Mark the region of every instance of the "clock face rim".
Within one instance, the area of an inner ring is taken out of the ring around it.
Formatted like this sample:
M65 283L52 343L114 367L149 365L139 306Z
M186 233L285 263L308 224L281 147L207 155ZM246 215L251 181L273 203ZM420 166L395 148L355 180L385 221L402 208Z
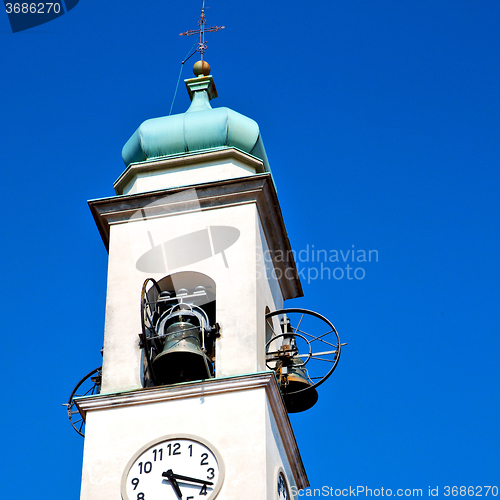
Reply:
M158 444L168 441L185 439L197 442L208 448L215 457L217 461L219 469L217 482L210 496L208 496L206 500L212 500L216 498L219 493L224 481L225 473L225 467L220 453L214 445L205 439L193 434L181 433L176 433L163 436L152 440L144 445L138 450L133 455L128 461L123 471L120 488L122 500L130 500L126 492L127 482L127 477L132 466L141 455L149 449Z
M288 478L284 469L281 466L277 468L276 479L276 489L275 491L276 495L276 499L278 499L279 500L278 489L277 487L279 483L278 483L280 476L282 476L284 481L285 486L288 500L292 499L290 492L290 488L288 480Z

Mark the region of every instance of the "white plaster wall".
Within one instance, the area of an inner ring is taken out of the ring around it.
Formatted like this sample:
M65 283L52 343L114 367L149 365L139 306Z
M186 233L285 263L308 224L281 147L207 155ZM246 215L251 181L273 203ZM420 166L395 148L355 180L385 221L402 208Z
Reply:
M247 176L255 174L256 169L242 162L233 159L224 160L215 162L206 162L143 172L138 173L126 186L123 191L123 194L133 194L189 185L195 183L200 183L216 181Z
M294 476L281 439L278 427L271 408L267 403L266 414L266 441L268 444L266 448L266 475L268 478L272 477L277 478L277 472L281 467L284 471L287 479L290 495L292 492L292 487L296 487ZM276 492L276 481L267 480L267 498L271 499L275 498Z
M260 372L268 369L265 362L266 322L265 318L266 308L267 306L271 312L283 308L284 299L275 273L269 249L258 213L256 213L255 221L256 243L255 249L256 253L256 276L257 330L257 365Z
M159 280L168 274L181 271L195 271L208 275L217 283L217 305L216 318L221 326L221 336L216 342L216 376L225 376L252 373L265 370L264 348L265 340L265 322L264 317L266 305L271 310L282 307L283 299L277 281L269 276L269 269L263 266L267 247L255 203L249 203L209 210L160 217L113 224L110 229L110 241L104 348L102 393L109 393L125 391L140 388L140 353L138 335L141 331L140 312L140 294L144 280L149 277ZM239 240L225 250L226 268L223 257L219 254L184 267L168 269L168 261L159 262L157 272L142 272L136 268L137 260L152 247L193 232L204 229L210 226L230 226L240 230Z
M81 500L117 500L121 498L120 485L123 472L129 459L144 445L159 437L183 433L194 434L210 442L221 454L225 467L225 479L217 500L252 499L267 499L274 500L275 496L265 496L274 482L274 476L269 476L270 470L266 456L276 445L274 438L269 441L269 421L265 388L212 395L205 397L168 401L89 412L87 418ZM271 451L273 457L279 455L280 451Z
M103 367L102 392L118 392L136 389L141 387L140 374L140 358L139 339L138 335L141 331L140 302L140 295L144 278L142 274L134 271L135 267L129 245L135 233L132 229L130 223L111 227L109 251L104 341L103 352Z

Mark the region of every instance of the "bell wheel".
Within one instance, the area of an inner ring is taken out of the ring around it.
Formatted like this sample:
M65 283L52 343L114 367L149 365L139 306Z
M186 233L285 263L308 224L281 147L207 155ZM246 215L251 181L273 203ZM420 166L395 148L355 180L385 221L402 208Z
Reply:
M70 422L75 431L83 437L85 436L85 422L76 405L75 399L80 397L99 394L101 385L101 380L102 366L93 370L80 380L73 390L69 398L68 403L65 404Z
M288 308L266 313L266 364L268 368L276 372L283 392L289 397L301 393L315 389L325 382L335 370L339 362L342 345L337 330L328 319L316 312L299 308ZM286 372L299 373L305 384L286 387Z

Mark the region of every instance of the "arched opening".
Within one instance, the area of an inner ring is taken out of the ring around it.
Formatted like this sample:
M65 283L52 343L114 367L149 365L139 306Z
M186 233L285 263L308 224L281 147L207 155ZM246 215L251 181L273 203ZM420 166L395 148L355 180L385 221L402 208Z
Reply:
M178 272L156 281L151 278L146 280L143 287L141 302L142 325L141 346L143 350L142 377L143 387L176 383L211 378L214 373L216 338L218 334L218 326L216 322L216 283L209 277L201 273L193 272Z
M216 324L216 286L215 281L208 276L204 274L196 272L185 271L172 274L165 277L158 281L161 292L169 292L173 298L177 298L179 302L181 301L201 307L207 313L211 325Z

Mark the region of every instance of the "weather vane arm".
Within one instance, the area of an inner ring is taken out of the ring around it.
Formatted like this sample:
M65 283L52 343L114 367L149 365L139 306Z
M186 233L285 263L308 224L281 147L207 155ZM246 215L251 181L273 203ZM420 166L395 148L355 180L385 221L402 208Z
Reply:
M203 62L203 55L207 47L207 43L205 41L205 33L216 32L225 28L225 26L213 26L209 28L205 28L206 22L206 18L204 13L205 5L205 1L203 0L203 2L200 19L199 18L198 24L199 28L187 31L179 34L181 36L186 36L199 35L199 39L198 46L196 51L200 53L200 57Z
M185 32L179 34L179 36L189 36L201 34L199 29L197 30L189 30ZM214 27L207 28L202 31L206 32L215 32L221 30L225 28L225 26L212 26Z

